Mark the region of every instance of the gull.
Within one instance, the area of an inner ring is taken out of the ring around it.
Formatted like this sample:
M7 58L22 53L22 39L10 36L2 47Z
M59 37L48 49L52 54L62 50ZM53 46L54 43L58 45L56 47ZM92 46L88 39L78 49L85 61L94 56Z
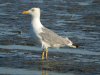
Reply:
M43 50L42 53L42 58L44 61L44 55L47 60L48 58L48 48L50 47L54 48L58 48L66 46L68 46L73 48L77 48L77 46L73 44L73 42L67 38L63 38L63 37L57 34L53 31L49 29L44 26L43 25L40 20L40 16L41 12L40 14L40 8L35 8L37 7L33 8L29 9L31 10L23 11L22 14L30 14L32 17L32 19L30 27L30 32L31 36L34 40L35 44L41 46Z

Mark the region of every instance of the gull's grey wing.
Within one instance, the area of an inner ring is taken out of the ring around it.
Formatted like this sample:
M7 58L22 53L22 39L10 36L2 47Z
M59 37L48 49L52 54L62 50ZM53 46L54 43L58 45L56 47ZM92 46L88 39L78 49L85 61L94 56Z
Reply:
M66 45L70 43L70 40L68 39L66 39L58 35L54 32L49 29L45 28L41 29L43 30L42 34L41 32L40 35L41 36L43 41L47 43L52 47L56 46L56 45L60 47L66 46Z

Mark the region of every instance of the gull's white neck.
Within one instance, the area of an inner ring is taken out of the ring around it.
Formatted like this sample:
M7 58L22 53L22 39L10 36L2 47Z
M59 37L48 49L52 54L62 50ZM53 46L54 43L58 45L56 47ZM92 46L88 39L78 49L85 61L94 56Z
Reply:
M35 31L39 33L42 32L43 25L41 24L40 20L40 16L35 16L33 17L32 15L32 27Z

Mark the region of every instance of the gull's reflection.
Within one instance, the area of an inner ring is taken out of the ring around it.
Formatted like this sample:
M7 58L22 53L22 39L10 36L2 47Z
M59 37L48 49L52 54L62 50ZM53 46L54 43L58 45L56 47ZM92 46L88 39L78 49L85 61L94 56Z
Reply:
M48 70L45 69L48 67L48 61L44 62L46 61L42 60L42 75L48 75Z

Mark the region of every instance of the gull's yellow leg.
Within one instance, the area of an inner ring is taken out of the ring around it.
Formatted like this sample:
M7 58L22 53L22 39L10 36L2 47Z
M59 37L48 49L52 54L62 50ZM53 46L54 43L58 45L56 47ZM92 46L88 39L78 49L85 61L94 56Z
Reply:
M42 55L42 60L44 60L44 55L45 53L43 48Z
M48 59L48 48L46 48L46 59Z

